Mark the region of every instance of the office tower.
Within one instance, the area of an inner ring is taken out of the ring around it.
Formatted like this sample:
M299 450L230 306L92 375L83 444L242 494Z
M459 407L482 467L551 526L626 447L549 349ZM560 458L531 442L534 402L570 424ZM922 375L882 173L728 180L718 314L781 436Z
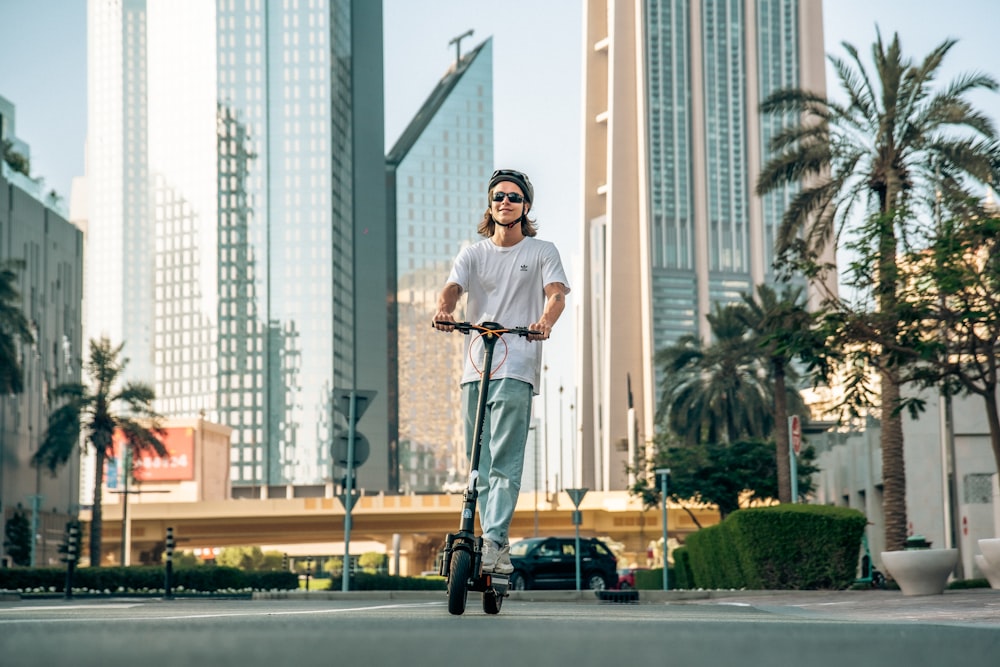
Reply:
M54 475L47 470L31 464L47 428L50 409L49 391L62 384L80 382L83 235L55 209L56 202L42 193L38 182L19 170L25 168L19 157L30 158L30 146L16 136L15 104L0 96L0 141L6 142L17 156L7 154L12 165L0 158L0 266L10 261L21 262L14 287L19 291L21 308L35 342L26 344L15 337L13 352L18 358L22 373L22 392L15 394L0 394L0 567L13 562L7 559L18 552L3 543L8 537L4 526L17 514L27 519L31 534L38 537L30 547L30 560L19 565L59 566L59 548L67 521L78 513L79 456L75 453Z
M707 318L713 302L731 302L761 283L772 281L773 239L790 192L776 193L763 199L754 196L756 179L766 158L766 147L780 123L759 116L759 103L775 90L793 86L825 93L822 3L804 0L586 0L584 34L584 226L581 244L585 276L580 319L579 386L593 389L581 397L582 434L585 483L600 489L622 489L630 482L626 466L635 464L652 437L658 383L652 357L686 333L709 338Z
M438 296L448 276L452 261L461 247L478 239L476 228L487 207L486 186L493 167L492 44L490 38L456 60L437 85L387 156L389 215L394 222L395 260L397 360L400 487L401 491L440 491L447 484L463 483L466 475L465 439L458 389L462 370L464 337L456 333L446 335L431 329Z
M199 416L232 427L231 474L235 495L330 494L336 473L331 466L330 445L343 421L333 410L332 395L338 389L370 389L380 392L359 426L372 444L373 455L359 472L358 485L370 489L390 489L389 444L385 423L387 387L387 285L383 171L381 4L355 0L219 0L90 0L88 11L89 51L89 181L90 185L88 334L125 342L130 377L155 384L158 411L171 418Z

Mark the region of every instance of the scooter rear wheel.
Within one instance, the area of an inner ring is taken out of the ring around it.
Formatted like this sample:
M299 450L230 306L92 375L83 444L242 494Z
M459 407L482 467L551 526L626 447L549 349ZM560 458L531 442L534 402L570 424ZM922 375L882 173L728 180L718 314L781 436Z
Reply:
M503 596L494 589L490 588L483 593L483 609L486 614L494 615L499 613L502 605Z
M472 565L472 555L467 551L460 549L452 552L448 582L448 611L454 615L461 615L465 611L468 592L468 582L471 575Z

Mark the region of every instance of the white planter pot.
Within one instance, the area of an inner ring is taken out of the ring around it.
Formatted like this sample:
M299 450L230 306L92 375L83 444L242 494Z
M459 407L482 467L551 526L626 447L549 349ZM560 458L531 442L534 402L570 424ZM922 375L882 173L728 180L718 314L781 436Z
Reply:
M989 582L992 589L1000 590L1000 567L996 567L989 563L984 556L979 553L974 556L976 565Z
M989 564L1000 571L1000 538L986 538L978 540L978 545L981 553Z
M904 596L932 595L942 594L947 584L948 577L953 571L958 561L958 549L920 549L886 552L881 552L882 564L898 585Z

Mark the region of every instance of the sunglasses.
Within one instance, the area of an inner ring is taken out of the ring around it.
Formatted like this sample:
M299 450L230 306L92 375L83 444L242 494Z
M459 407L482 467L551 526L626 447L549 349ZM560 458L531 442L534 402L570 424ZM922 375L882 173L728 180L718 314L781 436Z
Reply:
M519 204L523 202L524 198L521 194L510 192L495 191L492 195L492 202L502 202L506 197L511 204Z

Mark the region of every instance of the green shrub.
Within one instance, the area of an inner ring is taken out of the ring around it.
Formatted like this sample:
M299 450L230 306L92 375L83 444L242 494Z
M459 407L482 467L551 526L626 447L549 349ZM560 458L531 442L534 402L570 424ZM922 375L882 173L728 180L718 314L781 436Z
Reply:
M175 569L172 584L175 592L190 592L211 593L252 590L291 590L297 588L297 577L294 573L281 571L245 572L238 569L218 566ZM94 593L145 592L155 593L163 590L165 583L165 568L158 566L131 566L125 567L78 568L75 572L73 582L74 591L86 590ZM20 591L64 592L66 573L65 568L12 568L0 570L0 589Z
M776 506L740 510L727 518L744 575L745 587L756 589L846 589L856 579L861 537L867 521L861 512L848 508L817 505L786 504Z
M689 550L689 562L694 584L699 588L716 589L742 588L744 580L740 559L726 519L721 523L698 531L687 537L686 546Z
M298 576L293 572L278 570L266 571L250 572L246 573L247 585L254 590L260 591L283 590L295 590L298 586Z
M695 588L694 581L694 577L691 571L690 554L686 547L681 547L674 550L673 554L674 562L674 567L671 573L674 575L670 582L670 587L676 589L691 589Z
M700 588L801 589L843 589L849 587L856 577L861 538L866 522L865 516L855 509L816 505L785 504L775 506L740 510L731 514L720 524L698 531L687 538L688 561L693 585Z
M662 590L662 567L655 569L640 569L635 572L635 588L641 590Z
M376 590L446 590L445 578L439 576L423 577L407 577L384 574L374 574L362 572L355 572L351 579L350 586L351 590L363 591ZM335 579L330 581L329 590L340 590L342 586L342 579Z

